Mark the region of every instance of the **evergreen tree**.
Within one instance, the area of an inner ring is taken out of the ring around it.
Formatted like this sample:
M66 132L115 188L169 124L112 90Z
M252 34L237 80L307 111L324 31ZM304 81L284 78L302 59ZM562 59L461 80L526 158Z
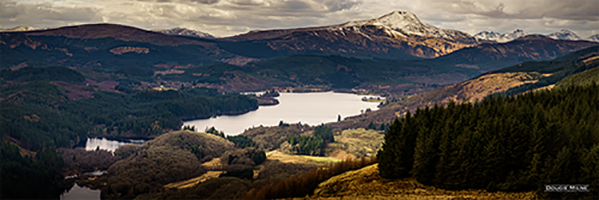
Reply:
M560 184L589 183L593 186L591 193L567 194L552 194L551 198L571 198L588 197L597 191L599 144L599 87L593 84L582 87L578 86L557 90L531 92L514 96L491 96L479 102L456 104L450 101L446 107L438 106L431 108L417 109L414 115L407 113L403 118L394 120L390 125L381 150L377 153L380 175L386 178L399 178L412 176L422 183L450 189L483 188L492 191L496 190L517 191L543 190L543 184L562 183Z

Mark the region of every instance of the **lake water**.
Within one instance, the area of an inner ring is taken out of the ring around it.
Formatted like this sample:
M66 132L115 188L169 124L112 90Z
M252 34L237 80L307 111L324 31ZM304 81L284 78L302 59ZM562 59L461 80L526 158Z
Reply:
M141 145L146 142L145 140L127 139L119 139L119 140L104 138L87 138L85 149L89 151L95 150L97 148L113 152L119 147L128 144L137 144ZM85 187L81 187L75 184L68 192L64 192L60 197L61 200L79 200L83 199L88 200L100 200L101 190L93 190L89 188ZM86 172L82 174L68 176L64 178L66 179L74 178L81 175L88 175L99 176L108 172L105 170L98 170L91 172Z
M76 184L74 184L74 186L67 192L61 195L60 198L62 200L98 200L100 199L101 191L99 190L93 190L89 188L85 187L81 187Z
M378 103L366 102L360 100L364 97L373 97L369 96L342 93L326 92L320 93L280 93L278 105L270 106L262 106L257 110L243 114L234 116L222 116L206 119L187 121L183 124L194 126L201 131L208 127L214 126L217 130L223 131L228 135L236 135L241 133L246 129L259 126L277 126L281 120L287 123L295 123L300 122L303 124L315 125L336 121L339 114L342 118L360 114L368 109L377 110ZM99 148L113 152L119 147L128 144L143 144L146 140L124 139L117 140L105 138L88 138L85 145L85 149L90 151ZM71 190L61 195L60 199L100 199L100 190L94 190L84 187L80 187L75 184ZM105 171L97 171L91 173L105 173Z
M219 116L214 118L186 121L184 125L196 126L196 131L202 131L206 128L214 126L218 130L222 131L227 135L236 135L240 134L245 130L252 127L265 126L277 126L281 120L286 123L299 123L313 125L337 121L338 115L343 118L360 114L368 109L376 110L379 103L365 102L361 100L364 97L372 97L345 93L323 92L317 93L281 93L277 98L280 104L272 106L262 106L258 109L241 115L231 116Z
M144 141L146 140L126 139L116 140L104 138L88 138L85 145L85 149L88 151L94 150L99 147L101 149L113 152L119 147L128 144L137 144L141 145L146 142Z

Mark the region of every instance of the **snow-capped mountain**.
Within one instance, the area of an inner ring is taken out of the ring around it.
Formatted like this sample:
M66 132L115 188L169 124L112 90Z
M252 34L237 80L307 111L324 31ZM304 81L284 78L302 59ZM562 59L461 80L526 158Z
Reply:
M504 34L498 32L492 31L482 31L474 35L475 38L483 40L498 41Z
M322 52L353 56L369 56L383 58L397 59L432 58L448 54L459 49L473 46L479 43L476 38L464 32L439 28L421 21L413 13L404 11L395 11L374 19L351 21L346 23L328 26L287 29L252 31L248 33L222 39L232 41L250 41L254 44L263 44L282 52Z
M373 26L385 28L395 34L408 37L412 36L431 37L453 40L462 40L466 38L472 38L472 36L466 33L459 31L439 28L434 26L420 21L415 14L407 11L395 11L381 17L374 19L355 21L351 21L347 23L336 26L332 26L331 28Z
M495 41L498 42L503 43L507 42L529 35L529 33L525 31L520 29L517 29L510 33L505 33L503 34L498 32L490 31L483 31L474 35L475 38L483 40Z
M61 27L48 27L40 28L29 26L17 26L17 27L5 29L0 29L0 32L19 32L36 31L48 30L60 28Z
M581 38L571 31L566 29L562 29L562 30L552 33L548 35L547 36L553 39L568 40L580 40Z
M0 29L0 32L15 32L30 31L37 30L39 29L31 26L18 26L10 29Z
M151 31L163 33L169 35L173 35L190 36L202 38L215 38L212 35L204 32L189 29L177 27L176 28L168 29L161 29L153 30Z
M587 38L586 40L595 42L599 42L599 34L594 34L596 35L593 35Z
M503 37L504 38L511 41L512 40L519 39L517 38L523 37L529 35L529 33L525 31L520 29L517 29L513 31L514 32L504 34Z

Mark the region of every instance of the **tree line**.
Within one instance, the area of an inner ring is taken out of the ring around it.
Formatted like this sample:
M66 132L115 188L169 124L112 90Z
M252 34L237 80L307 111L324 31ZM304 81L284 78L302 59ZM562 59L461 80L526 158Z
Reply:
M458 104L451 102L446 106L435 106L431 108L418 109L413 115L408 112L403 118L397 119L390 125L382 148L378 153L380 175L385 178L402 178L412 176L422 183L448 189L465 189L469 188L508 191L528 191L535 190L542 192L545 184L591 184L591 188L598 188L599 170L599 86L594 84L582 87L578 86L559 90L530 92L516 96L491 96L479 102ZM554 197L551 195L594 195L596 191L588 193L561 194L557 193L539 193L544 197Z

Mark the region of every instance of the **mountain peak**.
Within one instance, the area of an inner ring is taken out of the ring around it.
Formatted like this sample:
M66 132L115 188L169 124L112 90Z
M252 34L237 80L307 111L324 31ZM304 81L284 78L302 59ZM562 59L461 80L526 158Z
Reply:
M517 29L512 32L513 33L508 33L504 34L506 38L507 39L512 40L529 35L530 35L529 33L521 29Z
M599 42L599 34L594 34L596 35L589 36L587 39L587 40L597 42Z
M568 40L580 40L581 38L573 32L567 29L562 29L558 31L550 34L548 35L547 36L553 39Z
M399 35L407 37L414 36L439 38L457 41L462 41L471 42L475 40L468 34L460 31L444 29L439 28L432 25L421 22L419 18L414 13L407 11L394 11L378 18L372 19L348 22L339 26L335 26L335 28L359 27L364 26L373 26L385 28L387 32L393 32L393 35Z
M375 19L375 21L381 24L392 28L399 29L406 27L404 26L413 25L424 25L417 17L416 15L410 12L406 11L395 11L381 17L377 19Z
M355 21L348 22L343 26L361 26L368 25L383 26L388 28L397 30L402 29L413 27L420 27L428 25L423 23L417 18L416 14L406 11L394 11L378 18L374 19Z

